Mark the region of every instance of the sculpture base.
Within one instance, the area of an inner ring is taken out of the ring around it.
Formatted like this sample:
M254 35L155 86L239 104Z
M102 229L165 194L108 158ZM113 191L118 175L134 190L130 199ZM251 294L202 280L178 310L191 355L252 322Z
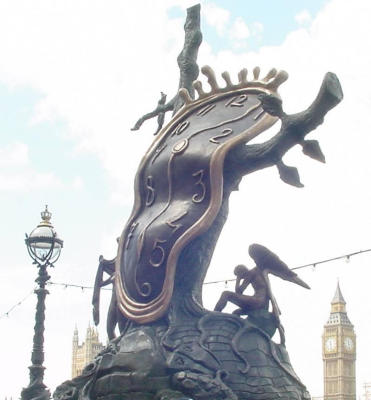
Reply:
M161 320L149 325L128 327L125 333L111 342L107 348L90 364L84 370L82 375L59 386L52 397L57 400L76 400L80 399L109 400L173 400L177 399L212 400L224 399L233 400L274 400L278 398L288 400L310 399L310 395L293 370L285 346L274 343L268 333L249 320L234 315L204 311L199 314L189 313L176 321Z

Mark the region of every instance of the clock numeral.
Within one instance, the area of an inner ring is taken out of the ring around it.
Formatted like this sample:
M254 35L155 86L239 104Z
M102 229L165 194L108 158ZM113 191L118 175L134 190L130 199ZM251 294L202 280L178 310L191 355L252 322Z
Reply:
M166 220L166 224L174 231L171 233L175 233L179 228L181 228L183 225L179 223L176 223L184 217L184 216L188 214L188 212L186 211L178 215L167 221Z
M162 244L167 242L164 240L156 239L154 245L152 249L151 256L149 262L152 266L157 268L161 266L164 260L166 255L166 252Z
M248 97L247 95L243 94L235 97L234 97L228 101L225 105L225 107L229 107L227 106L234 107L243 107L244 103L247 101Z
M146 182L147 195L146 198L146 206L148 207L152 205L154 203L156 194L155 191L155 189L153 183L153 178L152 176L148 176Z
M129 249L130 242L133 236L134 232L139 224L138 222L134 222L130 227L127 239L126 245L126 249Z
M172 137L176 135L180 135L190 124L189 121L184 121L180 123L179 123L173 132L171 133L170 137Z
M201 192L199 193L194 194L192 197L192 201L195 203L200 203L204 200L206 193L206 186L203 180L204 178L204 170L202 169L192 174L192 176L198 178L194 185L198 186L201 190Z
M230 128L225 128L224 130L223 128L222 134L212 137L214 138L209 139L209 141L216 144L220 144L221 143L217 140L223 138L227 136L228 136L233 133L233 130Z
M209 112L217 106L214 104L210 104L204 107L200 110L198 111L197 115L202 116L206 115Z

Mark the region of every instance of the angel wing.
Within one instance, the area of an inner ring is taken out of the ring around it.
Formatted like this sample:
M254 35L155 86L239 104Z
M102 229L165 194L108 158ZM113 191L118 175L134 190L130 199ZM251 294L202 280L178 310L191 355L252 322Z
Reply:
M256 266L266 273L271 273L276 276L299 285L307 289L311 289L303 280L298 277L296 273L291 270L279 257L264 246L259 244L253 244L249 246L249 254L256 264Z

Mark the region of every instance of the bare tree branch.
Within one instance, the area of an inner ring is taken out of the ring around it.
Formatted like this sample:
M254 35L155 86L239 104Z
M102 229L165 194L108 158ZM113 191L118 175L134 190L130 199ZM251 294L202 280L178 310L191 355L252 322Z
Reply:
M194 89L192 84L197 78L199 74L199 68L197 62L198 51L202 41L202 34L200 28L200 3L187 9L187 18L184 26L185 34L185 40L183 48L177 59L180 73L179 89L183 88L187 89L191 97L194 98ZM182 107L183 103L180 97L176 94L174 101L174 106L173 115Z
M184 27L185 33L185 40L183 48L177 59L180 73L179 88L186 88L190 94L193 99L194 97L194 90L192 85L193 81L197 79L199 72L199 68L197 62L198 49L202 41L202 34L200 28L200 3L187 9L187 15ZM158 116L158 127L155 134L159 132L163 124L165 113L172 110L174 115L182 106L183 102L177 93L170 101L165 104L165 101L162 102L163 96L161 98L156 108L151 112L144 115L139 119L131 130L139 130L142 124L147 120Z
M269 140L261 144L249 145L241 145L230 152L226 160L226 168L235 178L239 180L245 175L270 166L277 165L282 179L287 183L299 186L300 180L295 179L295 171L283 164L282 158L287 151L296 144L301 144L305 154L320 161L324 162L324 157L317 141L305 141L305 136L323 122L324 116L343 99L343 95L340 83L334 73L327 73L324 78L319 92L315 100L307 110L296 114L290 115L285 114L282 109L280 100L271 96L262 95L261 99L263 108L272 115L278 116L282 122L281 130L273 137ZM285 181L285 176L289 181L291 176L292 182Z

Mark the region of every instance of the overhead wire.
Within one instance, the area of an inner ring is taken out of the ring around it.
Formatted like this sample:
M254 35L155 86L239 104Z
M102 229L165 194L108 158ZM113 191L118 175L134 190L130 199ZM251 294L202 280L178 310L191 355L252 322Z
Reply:
M72 284L60 282L47 282L47 285L51 285L64 286L65 288L70 287L80 288L81 290L88 289L94 289L94 287L92 286L80 285L76 284ZM111 290L113 289L101 287L102 290Z
M9 315L15 308L19 306L24 302L34 293L36 289L34 288L23 298L12 306L9 310L0 315L0 319L4 318L9 316Z
M305 268L310 267L316 268L318 265L338 260L343 259L347 261L349 261L351 257L361 254L366 253L371 251L371 247L370 249L362 250L355 252L335 257L330 258L323 260L306 264L299 266L291 268L289 269L294 270L296 270ZM204 282L204 285L211 284L219 283L223 283L227 284L229 282L235 281L236 279L237 278L232 278L230 279L218 280L214 281Z
M362 250L322 260L315 262L310 263L291 268L291 270L296 270L311 267L315 268L319 265L331 262L342 259L349 261L351 257L365 253L371 252L371 248ZM79 288L83 291L85 289L94 289L94 286L89 286L69 283L57 282L47 282L47 286L48 285L64 286L66 288L70 287ZM31 289L33 290L29 293L21 300L15 304L6 312L0 315L0 319L8 317L11 312L17 307L21 305L29 297L34 293L35 289ZM231 278L225 279L204 282L203 285L208 285L213 284L224 283L225 285L236 280L235 278ZM101 287L102 290L112 291L112 289L110 288Z
M318 265L334 261L341 259L344 259L348 261L351 257L364 253L371 252L371 248L367 249L358 251L339 256L326 259L320 261L314 262L291 268L291 270L296 270L308 267L315 267ZM86 286L75 284L48 282L48 284L53 285L58 285L68 287L75 287L83 289L93 289L93 286ZM228 279L224 279L212 281L204 282L203 285L215 284L220 283L226 283L231 282L237 280L234 278L230 278ZM101 288L108 291L113 289L107 288Z
M292 270L303 269L301 268L312 267L316 267L317 265L329 262L335 261L340 259L344 259L348 261L350 260L350 257L371 251L371 249L367 249L365 250L361 250L357 252L350 253L345 255L335 257L323 260L313 263L307 264L292 268Z

